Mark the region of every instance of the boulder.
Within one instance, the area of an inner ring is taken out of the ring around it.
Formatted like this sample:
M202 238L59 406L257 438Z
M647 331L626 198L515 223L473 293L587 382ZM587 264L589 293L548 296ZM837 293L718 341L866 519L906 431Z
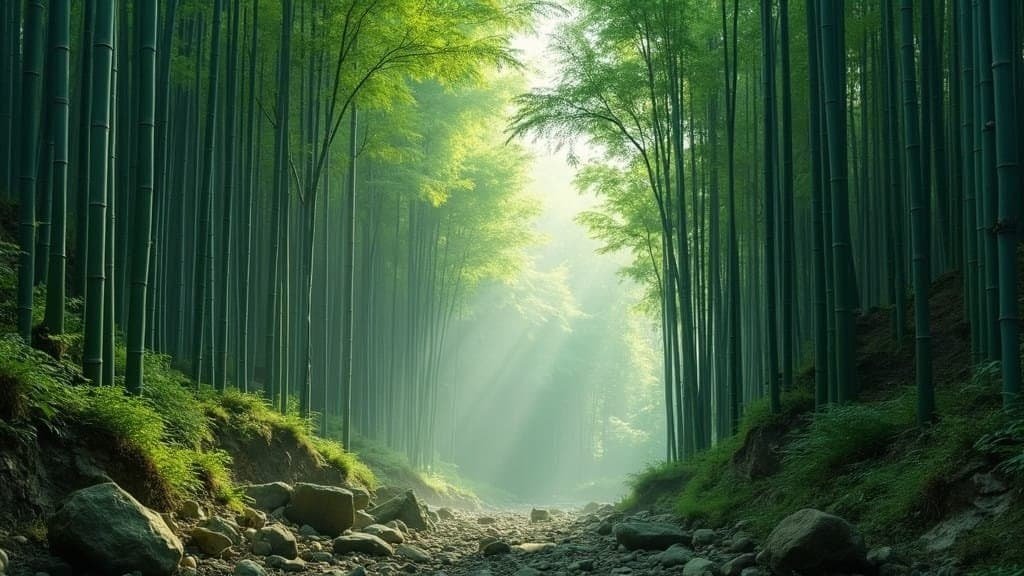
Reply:
M233 522L220 517L212 517L198 524L199 526L206 529L220 534L230 539L232 545L240 545L243 541L242 532L239 526Z
M496 519L492 517L482 516L477 519L478 524L483 525L491 525L496 523Z
M391 544L402 544L405 540L405 539L401 531L392 527L379 524L371 524L360 531L364 533L374 535Z
M244 559L234 566L233 576L266 576L266 571L261 565L250 559Z
M684 545L680 544L674 544L666 550L660 553L655 556L656 561L662 566L667 568L677 566L683 566L693 559L694 555L693 551Z
M291 486L283 482L273 482L273 483L250 485L243 487L244 494L253 501L256 508L267 511L271 511L287 505L291 499L293 490Z
M195 527L191 533L191 538L194 544L204 553L211 556L218 556L233 545L231 539L227 536L221 533L202 527Z
M254 508L246 506L239 518L239 523L244 527L258 530L264 527L267 521L267 517L265 513Z
M352 493L354 504L356 510L363 510L369 507L371 502L371 495L366 489L360 486L349 484L342 486Z
M734 538L729 546L728 551L737 554L750 553L754 552L756 548L756 544L750 537L744 536L739 536Z
M178 510L178 516L183 519L190 520L199 520L207 518L205 512L201 506L197 501L191 500L184 502Z
M299 558L290 559L275 555L272 555L266 559L267 566L273 568L286 572L303 572L306 568L306 562Z
M360 553L377 556L389 556L393 555L394 551L390 544L378 537L371 534L361 533L355 533L337 537L333 542L333 549L336 554L341 554Z
M583 514L591 514L597 512L602 507L599 503L591 501L584 506L582 510Z
M782 520L765 541L763 555L771 570L777 574L788 575L795 571L807 576L837 572L856 573L870 568L866 555L866 550L863 538L851 524L842 518L813 509L803 509Z
M410 528L417 530L428 530L432 528L431 524L427 516L425 508L418 500L414 492L410 490L383 503L367 511L372 516L380 523L386 523L392 520L399 520L403 522Z
M91 570L98 574L118 576L131 572L138 572L145 576L164 576L174 573L183 555L183 546L158 513L147 508L114 483L109 482L92 486L72 493L48 523L48 538L53 551L78 569Z
M420 563L425 563L431 561L431 556L426 552L420 548L415 546L405 544L401 544L395 548L396 554L413 562Z
M384 525L398 530L404 534L409 534L409 527L405 523L400 520L391 520Z
M437 510L438 517L442 520L448 521L449 520L453 520L455 517L454 513L451 509L446 507L442 507Z
M717 536L714 530L705 528L698 529L693 532L692 540L693 546L706 546L712 544L716 541Z
M354 523L352 529L359 530L368 526L376 523L376 519L372 516L362 510L357 510L355 513Z
M683 576L718 576L720 573L716 564L704 558L694 558L686 563L683 569Z
M545 509L535 508L531 510L530 517L531 522L545 522L550 521L552 517L549 511Z
M265 556L276 555L291 559L296 558L298 554L297 547L297 543L294 535L282 525L278 524L272 524L263 528L257 532L253 542L253 552L258 555Z
M613 532L617 542L629 550L645 549L650 550L663 550L675 544L684 544L689 542L691 537L677 526L665 523L637 521L625 521L614 526Z
M304 483L298 483L294 488L290 503L285 512L287 519L299 524L307 524L323 534L334 537L338 536L353 526L355 509L353 493L345 488Z

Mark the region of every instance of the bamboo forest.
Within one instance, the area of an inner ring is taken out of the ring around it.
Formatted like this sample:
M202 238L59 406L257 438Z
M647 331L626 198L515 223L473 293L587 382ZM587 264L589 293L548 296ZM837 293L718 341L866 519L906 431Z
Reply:
M1024 404L1021 400L1024 209L1024 2L1013 0L0 0L0 576L395 576L402 573L442 576L835 576L1024 576Z

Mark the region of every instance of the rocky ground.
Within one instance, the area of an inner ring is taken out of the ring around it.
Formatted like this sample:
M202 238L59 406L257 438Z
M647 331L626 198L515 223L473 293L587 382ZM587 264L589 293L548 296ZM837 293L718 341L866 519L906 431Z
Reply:
M877 574L881 576L951 573L948 568L936 569L901 561L891 549L868 550L854 527L840 518L812 510L799 511L782 522L765 542L757 542L744 532L744 524L717 530L684 523L672 516L642 512L626 516L611 506L593 504L570 512L550 509L473 513L426 507L409 491L375 505L361 490L303 484L294 487L279 483L249 487L250 505L241 512L210 509L191 501L172 514L159 514L147 509L112 482L88 488L72 495L47 525L49 552L22 536L1 537L0 574L25 575L67 576L73 573L202 576L257 576L284 574L348 576L412 574L498 576L599 574L612 575L758 576L771 574Z

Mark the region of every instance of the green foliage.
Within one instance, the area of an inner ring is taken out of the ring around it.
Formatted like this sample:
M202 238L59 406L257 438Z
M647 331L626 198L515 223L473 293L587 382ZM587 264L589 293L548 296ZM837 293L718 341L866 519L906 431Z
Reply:
M721 525L743 519L751 520L751 530L763 537L792 510L808 506L830 511L857 523L871 542L890 543L911 541L941 518L952 477L979 452L1001 458L1001 470L1019 479L1020 450L1024 449L1024 427L1019 414L999 412L998 366L979 366L970 382L958 387L940 389L937 400L942 418L923 430L915 422L915 396L911 388L897 390L879 402L841 406L801 419L812 401L806 391L796 390L783 397L783 414L772 417L763 401L748 406L739 434L687 462L654 466L633 479L633 491L625 505L649 504L667 496L674 498L677 512ZM970 532L958 546L970 565L1022 564L1020 554L1006 549L1005 534L1020 529L1024 513L1014 510ZM767 478L751 480L740 475L732 460L752 432L780 424L786 429L780 472Z

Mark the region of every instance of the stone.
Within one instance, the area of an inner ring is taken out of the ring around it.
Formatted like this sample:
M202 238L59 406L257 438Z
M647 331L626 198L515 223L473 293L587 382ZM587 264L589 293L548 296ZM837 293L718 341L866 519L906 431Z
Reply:
M188 500L182 504L178 511L178 517L187 520L200 520L206 518L206 513L198 502L193 500Z
M348 576L366 576L367 574L366 569L362 566L357 566L351 570L348 574Z
M531 522L545 522L550 521L552 517L549 511L545 509L535 508L531 510L530 517Z
M391 544L400 544L404 542L405 538L400 530L387 526L379 524L372 524L361 530L361 532L374 535Z
M756 549L756 543L751 538L744 536L740 536L733 540L728 549L729 552L737 554L750 553Z
M496 523L496 518L486 516L482 516L477 519L478 524L485 525L491 525Z
M780 574L788 574L795 571L807 576L837 572L856 573L871 567L867 561L864 540L856 529L843 518L812 509L803 509L782 520L764 543L764 554L766 562L773 572Z
M511 547L508 543L498 540L496 540L483 546L482 551L485 556L491 556L505 554L511 552Z
M571 569L579 571L588 572L594 570L594 564L593 560L589 559L584 559L573 563L570 567Z
M274 482L265 484L249 485L243 487L244 494L254 502L254 507L262 510L271 511L285 506L290 502L293 490L291 486L283 482Z
M183 556L183 546L158 513L147 508L113 482L107 482L73 492L48 523L48 539L54 552L79 570L91 570L98 574L116 576L138 571L145 576L164 576L172 574L177 568Z
M267 566L287 572L303 572L306 568L306 562L300 558L289 559L276 555L271 555L266 560Z
M413 562L420 563L430 562L431 556L421 548L411 545L405 544L401 544L395 548L396 554Z
M253 543L253 553L259 555L265 556L276 555L291 559L296 558L298 554L296 537L286 528L280 524L272 524L263 528L258 531Z
M346 484L341 487L353 493L353 501L356 510L363 510L369 507L371 503L371 494L363 487L351 484Z
M5 571L9 564L9 558L7 554L4 550L0 549L0 575Z
M354 523L352 527L355 530L359 530L368 526L376 523L376 519L372 516L362 510L357 510L355 513Z
M722 573L726 576L741 576L744 570L757 565L756 555L752 553L746 553L735 557L724 564L722 568Z
M246 506L239 518L239 523L244 527L258 530L264 527L267 521L267 517L265 513L252 507Z
M334 559L332 554L330 552L322 551L310 551L303 554L302 558L308 562L315 563L333 563Z
M232 545L231 539L227 536L221 533L202 527L195 527L191 533L191 538L194 544L204 553L211 556L218 556Z
M518 569L512 576L541 576L542 572L534 568L526 566Z
M718 576L720 573L716 564L704 558L694 558L685 564L683 571L683 576Z
M596 531L599 535L606 536L611 534L613 530L613 526L612 522L605 520L600 523L597 528Z
M686 543L690 541L690 536L677 526L665 523L637 521L626 521L615 525L613 531L617 542L629 550L645 549L650 550L663 550L674 544Z
M333 540L333 549L336 554L362 553L377 556L392 556L394 551L390 544L378 537L371 534L361 533L354 533L341 536Z
M236 564L233 571L233 576L266 576L266 572L264 568L253 560L245 559Z
M706 546L714 543L717 538L715 531L711 529L704 528L693 531L692 542L694 546Z
M455 514L451 509L446 507L442 507L437 510L437 513L440 519L446 521L455 519Z
M198 569L198 563L197 559L193 556L185 556L180 563L179 566L181 568Z
M232 545L242 545L243 539L240 527L235 523L220 517L214 516L200 523L199 526L206 529L223 535L231 540Z
M335 538L353 526L355 509L353 493L343 488L305 483L297 483L292 493L290 504L286 509L285 514L288 519L299 524L307 524L318 532Z
M410 532L409 528L405 523L400 520L393 520L385 523L386 526L393 528L400 531L404 534L408 534Z
M582 508L582 512L585 514L592 514L596 512L601 509L601 505L599 503L591 501Z
M879 566L877 572L878 576L907 576L911 574L911 569L905 565L894 563L886 563Z
M432 527L426 513L425 508L419 501L414 492L410 490L366 511L380 522L386 523L392 520L400 520L413 530L428 530Z
M298 531L298 535L302 537L309 538L316 538L320 536L319 532L314 528L306 524L303 524Z
M760 567L755 566L746 568L741 572L741 576L763 576L763 573Z
M668 568L668 567L681 566L689 562L694 556L694 552L682 544L674 544L667 549L654 556L656 560L661 566Z

